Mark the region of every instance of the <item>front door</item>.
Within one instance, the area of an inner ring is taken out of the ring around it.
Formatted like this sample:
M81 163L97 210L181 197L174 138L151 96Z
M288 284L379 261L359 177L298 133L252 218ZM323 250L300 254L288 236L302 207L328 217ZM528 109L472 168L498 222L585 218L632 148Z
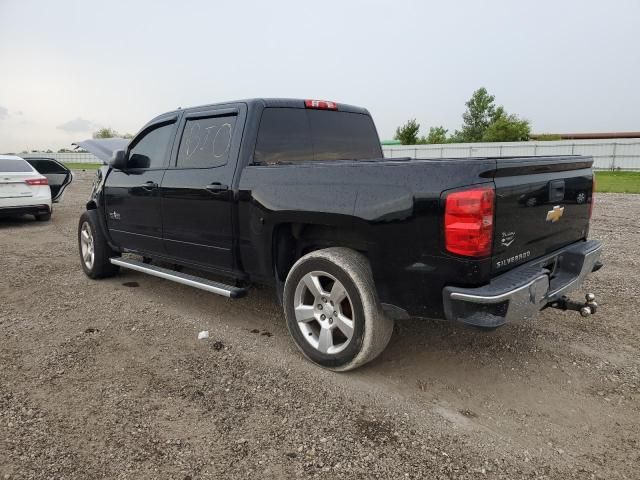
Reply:
M112 170L106 180L104 191L107 225L113 241L126 249L146 253L164 254L162 239L162 220L160 208L160 188L170 155L176 127L176 117L147 127L131 142L128 151L127 167L123 170Z
M239 106L231 108L227 107L206 111L186 112L180 126L179 143L170 167L165 173L161 187L164 247L170 257L182 260L187 263L229 271L233 269L232 241L232 215L233 195L232 184L241 137L245 108Z

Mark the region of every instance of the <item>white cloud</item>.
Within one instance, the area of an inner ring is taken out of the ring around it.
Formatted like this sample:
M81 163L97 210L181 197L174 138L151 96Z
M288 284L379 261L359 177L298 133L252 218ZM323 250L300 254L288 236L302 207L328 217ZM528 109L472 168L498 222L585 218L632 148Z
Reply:
M0 106L0 120L2 120L8 117L8 109L2 106Z
M57 126L56 128L70 133L89 132L99 128L101 126L91 121L78 117L74 119Z

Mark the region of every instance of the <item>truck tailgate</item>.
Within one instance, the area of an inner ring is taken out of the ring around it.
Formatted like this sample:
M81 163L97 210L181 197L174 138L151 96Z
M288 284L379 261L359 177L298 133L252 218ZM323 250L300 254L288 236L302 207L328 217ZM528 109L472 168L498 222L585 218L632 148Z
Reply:
M498 158L494 179L496 190L492 272L501 273L518 265L552 252L564 246L586 238L588 231L593 184L592 159L588 157L532 157L528 158Z

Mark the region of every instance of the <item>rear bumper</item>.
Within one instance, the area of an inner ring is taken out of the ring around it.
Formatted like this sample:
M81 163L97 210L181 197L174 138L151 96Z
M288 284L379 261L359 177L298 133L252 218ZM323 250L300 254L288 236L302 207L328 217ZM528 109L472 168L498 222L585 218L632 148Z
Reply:
M446 319L461 321L468 324L485 327L496 327L512 321L532 318L540 310L555 300L580 287L588 274L597 269L601 251L601 243L595 239L567 246L551 254L523 265L495 278L487 285L476 288L463 288L447 286L443 290L443 300Z
M0 217L17 216L27 214L45 214L51 212L51 206L48 204L36 204L34 205L28 205L8 207L0 207Z

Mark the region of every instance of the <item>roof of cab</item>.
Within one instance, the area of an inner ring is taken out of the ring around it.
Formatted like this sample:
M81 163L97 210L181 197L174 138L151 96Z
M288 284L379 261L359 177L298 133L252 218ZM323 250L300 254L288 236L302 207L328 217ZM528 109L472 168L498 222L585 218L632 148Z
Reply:
M155 117L146 124L148 125L155 122L163 117L173 114L177 114L183 111L187 111L197 110L210 107L217 107L241 103L245 103L249 106L256 106L260 105L264 107L297 108L305 108L305 99L278 98L253 98L246 99L213 103L181 108L163 113ZM365 114L369 114L368 110L364 108L347 104L335 102L338 106L337 111Z

